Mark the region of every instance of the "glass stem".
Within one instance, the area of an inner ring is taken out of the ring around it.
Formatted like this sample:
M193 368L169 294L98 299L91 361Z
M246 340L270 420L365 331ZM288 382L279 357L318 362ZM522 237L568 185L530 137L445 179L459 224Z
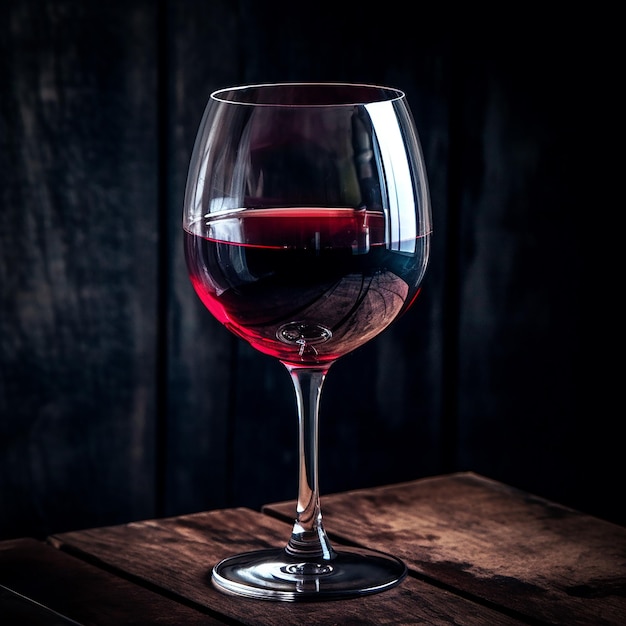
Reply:
M323 527L318 485L318 426L319 408L322 386L330 365L319 367L304 367L285 364L291 376L296 394L299 424L299 479L297 513L290 539L285 549L288 554L295 557L309 560L322 559L327 562L336 556Z

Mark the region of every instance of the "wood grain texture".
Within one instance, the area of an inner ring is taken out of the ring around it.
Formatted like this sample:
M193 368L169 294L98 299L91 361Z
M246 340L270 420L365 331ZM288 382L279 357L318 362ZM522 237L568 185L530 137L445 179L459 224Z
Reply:
M522 44L513 33L491 33L481 43L499 51L495 56L480 49L461 62L462 74L458 95L463 99L463 133L459 150L459 186L467 190L459 205L459 255L458 440L460 465L491 476L507 477L504 482L577 506L577 493L586 479L601 482L604 471L585 460L603 455L590 453L598 441L593 433L584 434L583 408L585 388L579 384L584 368L579 340L583 313L576 301L583 260L577 252L584 233L577 216L584 212L584 196L575 180L583 180L586 169L578 155L585 151L586 141L577 138L573 130L588 101L584 96L577 97L580 61L572 42L565 36L557 45L547 24L534 28L533 49L527 54L520 54ZM593 431L611 418L600 414Z
M342 550L343 540L392 553L406 560L410 575L395 589L358 599L316 603L282 603L235 598L214 589L210 581L211 567L220 559L241 551L283 546L291 529L294 501L264 506L264 514L240 507L59 534L48 538L48 545L29 539L0 542L0 583L67 616L89 624L128 623L183 623L300 624L314 617L316 624L562 624L588 626L622 626L626 617L626 529L472 473L458 473L376 488L329 495L322 500L326 523L336 549ZM0 596L0 613L6 605Z
M395 554L404 560L412 571L465 592L471 596L503 606L542 623L596 626L600 624L622 625L626 620L626 529L580 513L472 473L462 473L392 486L322 497L322 507L327 531L332 535ZM295 504L291 502L265 507L265 511L290 520Z
M312 603L284 603L256 601L230 597L213 588L210 581L211 568L217 561L236 552L285 545L291 527L272 518L247 509L230 509L58 535L51 539L57 547L83 557L97 560L170 593L216 611L225 618L253 626L299 624L310 621L313 610L315 623L320 625L343 624L462 624L475 625L494 624L511 625L524 623L514 618L459 597L452 593L410 578L402 582L400 586L384 593L346 601Z
M162 56L160 105L162 109L160 128L162 140L161 186L165 213L162 256L165 274L162 278L166 320L163 330L166 347L165 370L162 382L165 389L165 431L161 433L163 448L163 515L232 505L233 480L232 469L233 388L237 384L233 373L236 366L237 351L234 339L205 309L194 292L188 277L183 254L182 231L182 212L187 171L196 134L209 93L230 79L237 64L236 43L237 22L232 3L222 0L206 3L183 0L179 2L162 3L160 52Z
M222 622L200 611L165 597L59 551L41 542L30 539L17 539L0 543L0 583L17 592L80 624L167 624L176 625L218 624ZM3 621L7 626L66 623L59 621L37 622L29 618L21 621ZM3 612L5 605L0 598L0 619L9 618Z
M0 617L6 623L15 625L22 624L28 624L32 626L76 626L78 623L48 608L43 605L5 587L0 584Z
M54 529L118 521L154 513L154 468L157 262L155 94L155 39L150 35L156 15L149 2L101 3L65 2L11 2L2 4L2 40L0 166L3 176L0 219L0 335L2 339L0 373L0 535L44 534Z

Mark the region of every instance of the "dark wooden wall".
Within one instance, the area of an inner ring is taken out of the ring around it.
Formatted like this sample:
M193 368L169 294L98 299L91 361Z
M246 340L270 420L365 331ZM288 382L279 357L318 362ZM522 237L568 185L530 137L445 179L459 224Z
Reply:
M322 397L320 482L322 494L458 470L473 470L590 513L626 523L618 493L625 475L616 410L586 410L599 364L585 356L586 340L595 331L582 321L585 259L585 154L580 145L581 128L592 119L588 94L596 72L578 25L509 9L505 15L461 14L451 6L389 1L377 5L343 2L299 4L285 1L3 0L0 9L0 538L47 533L234 505L255 506L296 496L296 416L290 379L282 366L231 336L203 308L187 280L182 254L180 221L186 172L196 130L210 91L238 83L284 80L347 80L389 84L406 90L420 132L430 179L435 229L433 255L423 292L413 310L379 338L332 367Z

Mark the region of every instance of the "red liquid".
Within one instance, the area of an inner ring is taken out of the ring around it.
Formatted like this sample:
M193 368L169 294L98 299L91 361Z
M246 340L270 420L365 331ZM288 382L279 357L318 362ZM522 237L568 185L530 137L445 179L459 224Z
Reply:
M255 209L230 212L226 216L196 224L193 232L185 231L184 240L186 259L192 284L203 303L219 321L258 350L286 362L300 364L328 363L353 350L377 335L414 302L425 269L428 252L428 237L417 238L410 254L389 250L385 244L385 225L382 213L341 209L295 208L291 209Z

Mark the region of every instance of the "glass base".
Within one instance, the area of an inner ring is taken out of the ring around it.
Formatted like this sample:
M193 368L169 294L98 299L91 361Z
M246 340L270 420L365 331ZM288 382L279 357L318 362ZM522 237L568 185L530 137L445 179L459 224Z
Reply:
M213 584L221 591L234 595L260 599L289 601L338 599L376 593L394 587L402 581L408 572L403 562L392 556L380 552L350 547L337 552L333 560L305 561L289 556L284 549L271 549L244 553L224 559L213 568L212 577Z

